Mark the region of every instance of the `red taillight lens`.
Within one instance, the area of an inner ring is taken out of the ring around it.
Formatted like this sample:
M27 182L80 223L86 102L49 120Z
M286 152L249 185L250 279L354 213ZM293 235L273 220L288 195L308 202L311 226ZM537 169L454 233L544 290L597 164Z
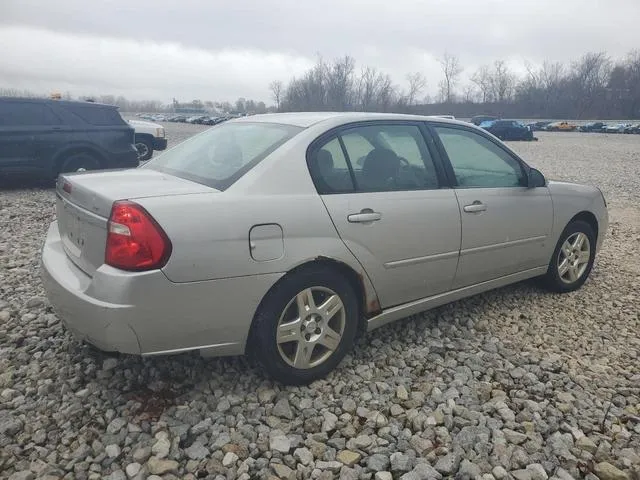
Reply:
M170 241L163 230L145 209L136 203L127 201L117 201L113 205L108 223L108 229L105 254L105 263L109 265L123 270L136 271L158 269L165 265L171 253L172 246Z

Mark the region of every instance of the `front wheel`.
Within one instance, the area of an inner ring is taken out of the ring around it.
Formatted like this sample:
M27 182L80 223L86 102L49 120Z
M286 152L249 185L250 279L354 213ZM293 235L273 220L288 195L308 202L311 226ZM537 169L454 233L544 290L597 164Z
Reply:
M138 158L140 161L144 161L148 160L152 157L153 153L153 145L150 139L143 137L136 137L135 142L135 146L138 152Z
M328 268L320 266L298 271L284 278L266 297L257 313L251 334L249 350L274 380L287 384L306 384L323 377L335 368L353 346L357 330L359 310L357 298L351 285L343 276Z
M584 284L590 273L595 259L596 237L594 230L589 224L583 221L574 221L567 226L560 237L548 267L548 271L543 278L545 286L552 291L563 293L573 291L579 288Z

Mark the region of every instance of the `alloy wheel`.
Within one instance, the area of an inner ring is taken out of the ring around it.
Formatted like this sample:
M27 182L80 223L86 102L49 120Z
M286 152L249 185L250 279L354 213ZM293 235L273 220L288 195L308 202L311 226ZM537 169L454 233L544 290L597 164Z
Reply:
M589 239L585 233L577 232L568 237L562 245L558 258L558 275L563 282L569 284L574 283L582 277L587 269L589 263L591 251Z
M298 369L310 369L323 363L333 354L340 344L345 330L346 320L345 308L340 296L330 289L325 287L316 286L302 290L288 303L278 321L276 333L276 340L279 354L288 365Z

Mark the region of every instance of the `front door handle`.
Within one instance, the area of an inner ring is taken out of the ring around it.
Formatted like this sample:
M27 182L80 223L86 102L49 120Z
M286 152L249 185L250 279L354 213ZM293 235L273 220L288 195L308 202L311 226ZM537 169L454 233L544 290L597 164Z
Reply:
M468 213L475 213L485 211L487 210L487 206L481 202L479 201L474 201L472 204L464 206L463 210Z
M352 214L348 215L347 219L351 223L367 223L380 220L382 216L380 212L374 212L371 208L362 209L360 213Z

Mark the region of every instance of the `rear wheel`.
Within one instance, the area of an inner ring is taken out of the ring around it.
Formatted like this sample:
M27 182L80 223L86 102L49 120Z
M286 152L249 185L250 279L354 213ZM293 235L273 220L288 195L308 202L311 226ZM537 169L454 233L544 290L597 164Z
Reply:
M76 153L78 154L73 154L63 160L60 165L59 173L64 173L79 172L98 169L100 164L97 158L88 153Z
M301 270L286 277L267 296L261 306L251 333L250 350L270 376L284 384L306 384L323 377L336 367L353 345L357 330L359 310L357 298L351 285L344 277L325 267L320 266Z
M593 228L587 223L583 221L574 221L567 226L560 237L548 267L548 271L543 279L545 286L552 291L563 293L573 291L579 288L584 284L590 273L595 259L596 237Z

